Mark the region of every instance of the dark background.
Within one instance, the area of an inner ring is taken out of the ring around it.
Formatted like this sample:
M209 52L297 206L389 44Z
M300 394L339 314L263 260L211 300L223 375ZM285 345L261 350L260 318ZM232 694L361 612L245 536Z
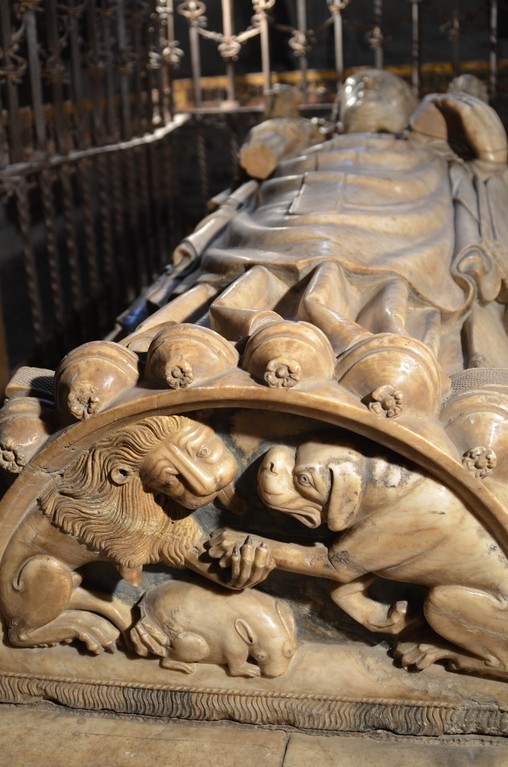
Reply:
M449 61L451 56L449 34L454 7L459 5L460 34L459 48L461 60L486 59L489 52L488 34L490 13L490 0L463 0L458 4L450 0L422 0L419 7L421 23L421 57L423 62ZM344 62L346 68L373 63L373 54L367 36L375 23L372 0L352 0L343 12ZM395 66L408 63L411 58L411 3L407 0L384 0L382 7L382 26L385 35L384 48L384 66ZM298 68L298 61L287 46L288 32L274 29L271 35L271 58L274 71L285 71ZM330 26L317 36L316 43L308 58L309 68L334 69L333 30ZM203 73L211 75L223 74L224 66L213 41L203 40L201 51ZM271 14L275 24L294 28L298 26L295 0L278 0ZM191 73L188 52L188 27L185 18L175 13L175 35L186 54L176 77L189 77ZM253 65L259 63L259 40L255 38L244 45L236 65L237 74L253 71ZM330 17L326 0L313 0L307 3L307 27L316 31ZM251 0L234 0L234 32L238 33L250 25L253 13ZM508 37L508 0L499 0L498 9L500 56L506 55L505 41ZM211 0L206 3L207 29L222 32L221 0Z

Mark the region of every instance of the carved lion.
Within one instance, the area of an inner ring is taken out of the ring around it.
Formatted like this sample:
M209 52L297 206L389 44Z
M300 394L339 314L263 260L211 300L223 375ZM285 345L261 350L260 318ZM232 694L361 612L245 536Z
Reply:
M171 567L188 566L206 574L199 558L203 531L187 510L205 505L230 485L236 473L236 461L210 427L184 417L154 416L127 427L85 452L56 477L39 499L39 506L19 525L7 547L2 564L0 583L0 609L7 625L9 642L18 646L41 646L81 639L92 653L112 648L119 634L131 625L130 609L117 600L101 599L80 587L81 578L76 569L91 562L106 560L116 565L121 575L135 584L139 582L142 566L149 563L162 563Z

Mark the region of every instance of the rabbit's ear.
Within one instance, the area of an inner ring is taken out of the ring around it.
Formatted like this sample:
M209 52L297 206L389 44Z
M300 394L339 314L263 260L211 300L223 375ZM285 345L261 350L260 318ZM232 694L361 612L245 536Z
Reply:
M280 619L284 626L289 636L293 636L296 630L295 620L291 609L287 603L281 600L277 600L275 607Z
M247 645L252 646L255 642L256 637L254 632L251 627L249 623L243 619L236 619L234 625L237 632L242 639Z

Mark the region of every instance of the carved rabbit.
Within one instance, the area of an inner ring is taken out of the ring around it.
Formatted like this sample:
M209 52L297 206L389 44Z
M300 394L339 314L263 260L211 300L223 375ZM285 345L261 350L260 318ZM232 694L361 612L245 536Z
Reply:
M257 590L234 592L204 583L200 585L181 581L167 581L146 593L141 603L141 618L130 632L137 654L145 656L151 653L161 656L163 667L190 673L194 671L196 662L226 665L230 675L252 677L261 676L276 677L285 673L296 650L296 628L292 612L287 603ZM255 663L248 662L249 656Z

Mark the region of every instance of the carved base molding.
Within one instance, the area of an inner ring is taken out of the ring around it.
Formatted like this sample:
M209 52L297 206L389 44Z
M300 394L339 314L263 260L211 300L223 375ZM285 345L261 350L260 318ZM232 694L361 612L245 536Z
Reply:
M192 676L192 682L182 681L182 674L159 668L157 660L138 659L132 669L132 660L104 654L92 661L85 654L78 658L74 648L27 649L23 671L4 670L0 676L0 700L4 703L30 703L49 700L71 708L113 711L117 713L208 721L230 720L253 725L279 725L319 731L366 732L374 730L388 730L397 734L432 736L456 734L506 735L508 731L508 693L504 683L451 675L443 668L435 667L420 674L411 674L395 668L383 644L359 651L352 643L345 648L307 642L302 645L291 669L283 678L247 680L228 677L224 669L203 664ZM19 669L19 654L3 646L0 653L3 670L15 662ZM313 695L302 690L313 677ZM325 656L329 665L322 667Z

